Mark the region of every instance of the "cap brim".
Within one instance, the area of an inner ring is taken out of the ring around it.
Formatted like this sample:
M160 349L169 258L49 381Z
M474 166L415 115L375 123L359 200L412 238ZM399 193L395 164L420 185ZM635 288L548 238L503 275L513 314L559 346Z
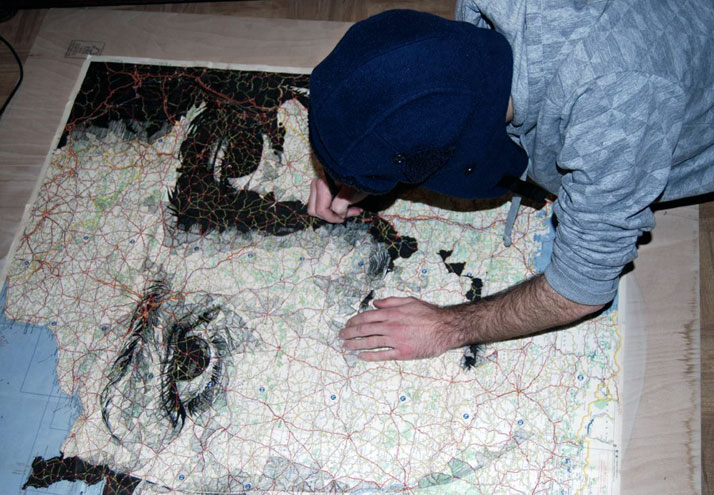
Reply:
M447 165L422 184L424 188L447 195L465 199L488 199L500 197L511 191L499 184L505 176L520 177L527 166L528 160L526 153L511 140L504 130L503 135L494 140L489 146L484 148L485 153L480 156L475 156L472 149L462 143L459 150Z

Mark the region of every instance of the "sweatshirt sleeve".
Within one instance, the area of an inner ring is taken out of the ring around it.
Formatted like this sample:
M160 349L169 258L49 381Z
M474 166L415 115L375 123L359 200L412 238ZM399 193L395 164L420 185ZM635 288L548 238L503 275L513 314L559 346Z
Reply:
M474 0L457 0L454 12L454 19L458 21L463 21L468 22L480 28L491 28L490 24L485 20L480 9Z
M641 234L654 228L655 220L650 205L657 200L666 185L683 114L683 97L680 87L659 77L637 72L617 72L590 82L570 98L562 113L560 131L562 146L556 163L563 175L554 209L557 225L551 260L545 271L545 277L557 292L568 299L583 304L605 304L615 297L622 268L637 257L636 242Z

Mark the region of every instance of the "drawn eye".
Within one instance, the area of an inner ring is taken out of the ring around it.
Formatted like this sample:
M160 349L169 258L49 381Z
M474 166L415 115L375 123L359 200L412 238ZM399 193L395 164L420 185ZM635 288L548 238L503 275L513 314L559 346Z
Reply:
M189 312L179 320L169 325L166 352L162 374L162 397L165 409L173 425L177 426L183 423L187 414L197 414L209 408L216 394L216 387L220 382L223 372L222 355L227 343L219 336L214 334L216 329L211 327L221 309L213 307L198 313Z
M180 381L189 381L201 375L206 369L210 362L210 350L209 345L203 338L196 336L185 336L173 344L173 361L169 371L173 380Z
M168 283L157 281L149 287L131 315L128 335L116 359L108 371L108 382L100 396L103 423L116 441L126 445L139 444L157 448L171 442L181 431L188 416L197 424L209 421L215 401L221 397L228 385L227 367L231 364L233 355L255 347L257 340L240 316L214 303L211 297L198 298L192 305L175 300Z

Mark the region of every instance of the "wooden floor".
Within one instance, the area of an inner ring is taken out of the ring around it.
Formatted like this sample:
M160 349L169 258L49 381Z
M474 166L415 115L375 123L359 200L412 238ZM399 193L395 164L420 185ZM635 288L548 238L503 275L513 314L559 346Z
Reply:
M142 6L112 7L122 9L211 14L345 21L355 21L391 8L412 8L429 11L446 17L451 16L453 1L436 0L248 0L237 2L165 4ZM701 204L700 213L701 308L702 398L702 464L703 470L702 491L703 495L714 495L714 202ZM0 23L0 34L13 45L22 60L26 60L46 12L42 10L23 10L7 21ZM0 48L0 104L5 101L12 89L18 76L17 66L8 49L3 44ZM0 258L6 256L9 245L3 244L0 248ZM0 161L0 167L6 166Z

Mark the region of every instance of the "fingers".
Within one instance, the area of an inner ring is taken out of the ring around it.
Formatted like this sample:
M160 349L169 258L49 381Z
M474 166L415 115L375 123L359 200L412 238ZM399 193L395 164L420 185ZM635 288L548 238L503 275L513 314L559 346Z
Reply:
M343 185L333 199L330 207L332 211L344 218L349 218L361 214L363 210L361 208L352 206L351 205L358 202L367 197L367 194L356 190L347 186Z
M364 199L367 195L343 185L337 195L333 198L332 194L326 181L321 178L316 178L311 181L310 188L310 195L308 201L308 214L322 219L331 223L342 223L348 218L362 213L362 209L351 205Z
M308 200L307 210L310 215L315 216L316 210L315 212L316 190L316 183L318 179L312 179L310 183L310 194Z
M370 323L376 323L386 321L390 318L390 313L384 310L379 309L375 310L368 310L351 317L345 324L345 329L356 327Z
M399 318L399 315L395 315L395 311L387 311L387 310L400 307L417 302L419 301L412 297L390 297L383 299L373 300L374 306L378 309L365 311L350 318L346 323L346 327L361 325L367 323L372 323L390 320L391 319Z
M399 351L395 349L387 349L387 350L368 352L363 352L359 354L358 358L361 360L370 362L381 361L395 360L399 359L401 355Z
M410 331L409 327L401 323L402 318L395 314L395 311L387 309L379 309L357 315L365 319L372 319L376 321L369 323L365 322L354 324L353 319L338 334L343 341L342 348L346 350L359 351L359 359L366 361L375 361L413 359L433 356L441 353L424 353L420 351L418 342L422 341L428 337L428 333L423 335Z
M345 340L342 347L347 350L369 350L387 348L391 348L388 337L381 335L375 335L368 337Z
M331 211L337 215L342 218L347 218L347 214L351 204L348 200L339 196L339 193L332 201L329 207Z
M372 334L368 332L376 333L374 324L393 322L403 322L406 315L404 311L397 309L408 304L413 304L416 300L410 297L388 297L390 298L374 300L374 304L377 309L365 311L354 316L347 320L344 329L340 331L339 336L344 339L359 337L363 337ZM384 331L384 326L379 330Z
M392 308L406 305L412 303L416 300L411 297L389 297L382 299L377 299L373 301L375 307L380 308Z
M351 217L360 215L363 211L363 209L358 207L350 207L348 210L346 215L348 218Z
M308 214L322 219L331 223L344 223L345 217L336 213L331 209L332 195L326 182L320 178L316 178L311 181L310 196L308 200Z
M338 335L341 339L345 340L368 337L374 335L388 335L392 332L389 318L385 318L383 315L377 314L380 311L371 311L363 313L357 316L367 316L367 319L353 321L356 317L349 321L343 329L339 331Z
M355 189L345 185L341 185L340 189L335 198L335 200L341 200L345 202L349 205L355 204L361 201L366 198L368 194ZM356 211L361 212L362 210L354 206L352 211ZM345 212L349 215L349 210Z
M411 297L390 297L383 299L375 300L374 302L377 309L365 311L354 316L347 320L344 328L337 334L341 339L345 340L368 337L376 335L392 335L397 331L399 326L410 320L411 317L407 310L399 309L409 304L419 303L419 301Z
M361 351L358 356L360 360L369 362L393 360L399 359L403 356L400 350L391 347L389 338L382 335L376 335L364 338L355 338L344 342L342 347L346 350Z

